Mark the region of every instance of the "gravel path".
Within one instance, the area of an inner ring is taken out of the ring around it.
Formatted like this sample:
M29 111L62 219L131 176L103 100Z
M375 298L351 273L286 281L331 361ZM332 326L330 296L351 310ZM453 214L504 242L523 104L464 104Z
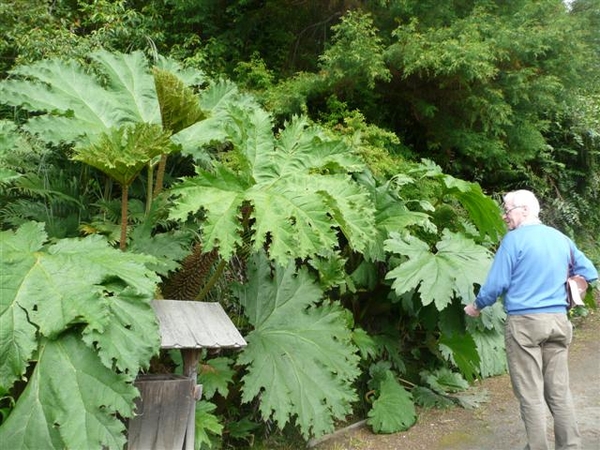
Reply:
M454 408L450 410L428 410L419 412L419 419L416 425L406 432L389 435L375 435L364 425L355 427L333 437L314 447L317 450L522 450L525 444L525 431L519 416L518 404L512 393L509 376L504 375L484 380L478 384L480 388L488 391L490 400L477 409L469 410ZM578 412L578 421L583 440L583 450L600 450L600 309L586 318L574 320L575 332L570 354L570 366L571 386ZM549 437L553 443L551 420L549 413Z

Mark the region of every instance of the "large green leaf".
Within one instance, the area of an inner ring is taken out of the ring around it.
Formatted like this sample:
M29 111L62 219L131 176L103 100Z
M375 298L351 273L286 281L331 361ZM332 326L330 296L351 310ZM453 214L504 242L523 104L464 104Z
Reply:
M95 141L88 145L76 147L73 159L82 161L100 170L124 186L129 186L141 170L156 157L169 152L174 148L170 145L169 134L164 132L160 126L146 123L137 123L132 125L126 125L119 128L112 128L105 133L101 133Z
M212 449L211 435L215 435L222 436L223 426L219 421L219 419L214 413L217 407L213 404L203 400L196 402L195 417L195 449L200 450L207 447Z
M277 144L277 151L274 155L267 152L256 152L256 157L265 160L276 159L277 177L283 177L295 174L299 171L316 170L335 172L342 168L344 172L359 172L363 170L364 164L345 143L328 139L322 130L315 126L310 126L306 117L293 117L279 133ZM264 133L269 129L264 126L271 126L267 123L262 124ZM254 166L260 168L266 164L257 164ZM255 176L260 175L256 170Z
M386 275L386 279L393 279L392 288L400 295L414 289L419 291L423 305L427 305L434 302L439 312L449 305L455 295L461 298L466 303L471 302L475 299L474 284L483 284L491 261L491 255L488 250L459 234L444 230L442 238L437 245L437 252L433 253L425 242L411 236L403 237L395 232L385 243L385 250L406 256L407 260L402 262Z
M25 371L27 362L36 348L36 327L28 320L27 310L18 306L14 301L20 287L22 279L21 273L25 273L35 265L35 258L33 254L43 243L46 238L42 225L27 224L15 232L0 232L0 254L2 255L0 275L0 386L5 392Z
M107 92L119 99L120 108L124 110L128 121L157 124L161 124L161 119L154 78L148 69L148 63L143 53L138 51L127 54L99 50L91 54L92 59L100 66L102 74L106 81Z
M210 400L217 392L225 398L229 395L229 384L231 383L236 372L231 367L234 361L228 357L217 357L209 360L202 364L198 373L198 381L203 385L202 394L203 398Z
M243 107L254 109L260 107L255 99L248 95L240 92L235 84L222 80L210 83L199 95L199 102L201 109L207 113L208 117L180 131L172 137L173 142L181 146L183 153L189 154L196 160L206 160L206 152L202 147L214 141L219 142L226 141L229 135L226 125L230 119L232 108Z
M416 420L416 412L414 404L412 400L412 396L395 378L393 372L388 370L385 374L384 378L379 387L379 394L368 414L369 419L366 421L373 429L374 433L392 433L406 430L412 426Z
M504 338L504 332L506 316L502 302L497 302L490 307L486 308L478 319L467 318L467 330L475 341L480 358L480 375L483 378L506 373L507 367Z
M176 133L205 118L203 111L200 108L197 97L192 89L185 85L184 81L179 78L173 73L166 70L154 67L153 74L156 88L156 92L160 106L163 128L173 133Z
M441 353L452 363L457 367L467 380L472 381L480 374L480 358L474 341L471 335L467 333L455 334L441 336L439 345Z
M222 254L227 255L233 253L235 246L241 243L241 223L237 220L244 198L244 194L248 186L246 180L240 178L223 166L217 165L214 173L206 171L200 171L197 177L185 179L172 189L172 193L178 197L175 207L170 211L170 218L182 220L186 219L188 214L196 212L200 208L206 211L205 221L203 227L203 235L205 242L205 252L218 245Z
M294 416L304 437L319 436L334 429L334 420L342 418L351 411L351 402L357 399L352 383L359 373L357 350L351 343L351 331L347 326L345 312L339 305L326 303L316 306L323 293L303 269L296 273L293 262L286 268L279 267L271 268L264 254L258 253L249 266L250 282L237 288L237 293L254 330L246 337L248 345L239 356L238 363L248 365L248 372L243 379L243 401L248 402L256 398L261 402L259 408L265 420L272 416L281 429Z
M489 197L485 195L478 184L457 179L449 175L444 175L444 182L449 192L458 200L468 213L471 220L476 226L482 235L488 235L495 242L499 240L506 232L506 227L499 208L496 202Z
M338 242L337 232L341 231L353 248L359 251L365 248L374 238L374 208L366 191L347 174L362 167L360 161L352 155L351 149L339 142L325 139L318 130L308 126L303 118L295 118L275 139L271 129L272 125L268 114L256 108L249 112L236 108L231 108L227 126L229 139L235 147L236 171L217 165L213 172L200 170L197 176L186 180L171 190L178 199L171 213L171 218L183 220L191 213L204 211L203 237L206 250L217 247L223 256L231 255L241 240L243 224L239 217L243 207L250 205L250 224L254 248L258 250L268 243L270 256L282 264L294 257L309 257L336 246Z
M125 253L110 247L103 238L96 236L79 239L66 239L47 244L42 224L27 223L15 231L0 232L0 287L0 386L5 392L24 374L28 366L35 364L35 370L9 418L3 425L0 441L11 443L10 448L44 448L52 442L53 448L81 448L100 447L100 441L112 448L120 448L122 427L115 413L125 417L129 416L135 389L130 385L141 368L146 366L159 347L158 323L150 304L159 278L144 266L154 260L145 256Z
M84 330L83 339L91 348L96 348L97 352L105 366L132 377L136 375L140 368L147 368L150 359L160 346L160 337L158 331L158 325L154 311L148 304L148 294L138 292L131 287L113 286L107 283L105 288L115 293L107 298L107 308L110 319L101 330L96 328L88 327Z
M438 180L443 186L444 193L457 200L462 206L467 213L469 219L475 226L478 230L481 237L487 236L493 242L497 242L506 231L506 227L503 221L498 204L492 199L484 194L479 184L459 179L447 174L442 171L441 167L436 164L432 161L424 158L418 166L409 172L419 174L424 178L432 178Z
M303 177L296 177L293 184L283 183L284 185L274 189L262 189L258 187L252 192L252 196L257 206L254 216L258 219L254 227L257 246L268 238L269 234L273 234L273 241L270 248L271 254L280 261L284 262L287 255L301 257L306 257L324 248L331 249L336 243L335 236L331 228L327 211L318 195L308 186L308 179Z
M37 363L25 390L11 413L0 429L0 441L5 449L60 449L69 448L78 449L97 448L122 449L125 443L124 424L114 416L132 417L133 400L139 394L125 375L116 374L101 363L97 355L73 333L67 333L54 341L43 340L40 346Z
M507 365L505 349L505 343L503 334L496 330L488 330L484 331L471 333L474 341L476 343L478 352L480 357L479 373L482 379L506 373L507 369Z
M445 367L442 367L432 372L428 370L424 370L420 374L422 381L431 389L440 394L459 392L466 390L469 386L469 383L459 374Z
M366 187L375 204L375 229L377 233L376 237L369 246L363 253L368 260L381 261L385 260L384 242L392 232L400 233L404 230L411 226L416 226L430 232L437 232L436 226L432 223L429 215L423 212L409 210L404 201L394 190L394 182L389 181L379 186L374 177L367 172L363 172L357 177L362 186ZM415 181L407 177L411 182Z
M22 66L14 70L12 79L0 83L0 98L7 104L24 107L30 110L47 112L46 114L31 116L25 128L49 142L55 143L77 141L87 144L100 134L126 123L147 123L160 124L160 113L153 78L148 69L146 60L140 51L128 55L111 53L102 50L93 54L92 58L97 62L102 78L74 62L66 62L58 59L41 61L28 66Z
M143 263L150 260L139 255L127 254L110 247L102 237L96 235L81 239L66 239L45 247L39 247L18 255L13 252L7 251L8 260L3 265L2 271L4 296L2 300L6 307L21 308L27 311L30 322L36 325L40 334L49 337L54 337L73 324L84 323L92 329L103 330L110 320L107 293L107 282L119 279L126 283L118 288L122 290L128 285L143 295L148 308L155 284L159 279L144 267ZM23 239L24 233L13 233L9 231L2 234L8 245L13 244L12 240ZM33 225L27 224L25 229L30 230Z

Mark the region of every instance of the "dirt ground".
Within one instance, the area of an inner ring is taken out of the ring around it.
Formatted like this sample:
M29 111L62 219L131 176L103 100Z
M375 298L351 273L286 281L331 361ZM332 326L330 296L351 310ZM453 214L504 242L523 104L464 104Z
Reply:
M320 450L522 450L525 445L525 432L519 415L518 404L513 395L508 374L480 381L477 385L489 393L489 401L474 409L455 408L447 410L419 410L417 424L405 432L387 435L375 435L363 424L357 424L312 444L314 449ZM578 421L583 440L583 450L600 450L600 309L583 319L574 319L575 333L570 352L570 368L571 386L577 409ZM548 412L548 430L550 441L553 443L551 417Z

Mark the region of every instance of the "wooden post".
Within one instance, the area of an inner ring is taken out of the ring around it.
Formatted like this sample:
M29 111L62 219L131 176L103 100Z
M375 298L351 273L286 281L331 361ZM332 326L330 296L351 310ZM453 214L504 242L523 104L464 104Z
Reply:
M194 450L195 436L195 415L196 401L200 399L197 396L198 389L197 386L197 374L200 355L200 349L186 349L181 350L183 359L183 375L193 380L192 387L193 385L193 398L188 417L188 422L186 432L184 450Z

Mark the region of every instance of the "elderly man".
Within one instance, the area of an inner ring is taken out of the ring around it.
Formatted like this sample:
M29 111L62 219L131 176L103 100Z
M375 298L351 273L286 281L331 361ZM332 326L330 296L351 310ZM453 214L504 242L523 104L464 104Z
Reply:
M510 230L502 240L485 283L481 288L474 303L465 307L465 313L476 318L482 309L493 304L499 297L503 297L504 306L508 315L505 330L505 340L508 366L514 393L519 400L522 419L525 425L528 442L526 450L549 450L546 434L546 404L554 417L555 450L581 449L581 439L575 417L574 406L569 385L568 360L568 349L572 339L572 325L567 316L567 303L566 281L569 271L582 276L590 283L598 278L598 273L591 262L576 246L573 241L556 229L542 224L538 216L540 208L538 200L531 191L519 190L504 195L504 219Z

